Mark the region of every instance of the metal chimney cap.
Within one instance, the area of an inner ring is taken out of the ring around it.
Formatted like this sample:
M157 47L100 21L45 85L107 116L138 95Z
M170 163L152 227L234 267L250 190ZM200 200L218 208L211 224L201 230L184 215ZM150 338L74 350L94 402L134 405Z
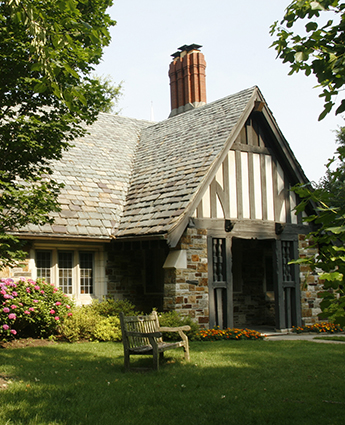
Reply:
M184 45L178 48L181 51L188 51L186 52L193 50L198 50L203 46L196 44L193 44L189 45Z
M189 45L184 45L178 48L179 51L178 51L170 55L175 59L179 57L180 57L181 53L184 51L188 52L192 50L198 50L203 46L196 44L193 44Z

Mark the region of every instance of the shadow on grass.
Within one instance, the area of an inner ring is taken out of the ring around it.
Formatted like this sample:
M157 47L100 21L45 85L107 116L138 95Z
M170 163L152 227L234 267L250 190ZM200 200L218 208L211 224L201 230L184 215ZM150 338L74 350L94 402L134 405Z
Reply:
M184 363L182 350L169 351L159 372L151 371L152 357L136 358L131 363L141 371L146 368L150 372L140 373L134 372L124 373L122 345L115 343L60 344L54 346L0 351L0 371L12 380L7 389L0 392L1 403L0 424L56 425L121 424L197 424L289 424L294 423L313 424L321 422L325 424L342 424L345 406L343 397L345 386L343 378L345 371L343 346L310 343L301 341L285 342L247 341L225 342L218 341L213 343L197 342L191 344L191 363Z

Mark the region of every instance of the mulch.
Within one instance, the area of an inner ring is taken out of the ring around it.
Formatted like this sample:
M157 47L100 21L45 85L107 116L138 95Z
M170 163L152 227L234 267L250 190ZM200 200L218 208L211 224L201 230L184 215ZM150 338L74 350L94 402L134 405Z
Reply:
M58 343L57 341L53 341L45 339L23 338L21 339L14 339L10 341L0 341L0 348L6 349L10 348L11 349L19 348L34 347L41 347L49 345L53 345Z

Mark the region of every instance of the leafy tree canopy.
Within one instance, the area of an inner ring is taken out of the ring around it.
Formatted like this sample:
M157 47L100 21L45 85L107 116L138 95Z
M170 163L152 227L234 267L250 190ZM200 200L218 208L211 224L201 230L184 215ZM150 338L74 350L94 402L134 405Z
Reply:
M52 179L51 161L61 159L62 152L69 147L74 139L86 133L85 124L92 124L101 110L109 110L112 100L109 94L109 83L92 76L93 69L101 60L103 48L110 43L109 27L116 24L106 12L113 0L0 0L0 163L0 268L12 264L19 256L18 239L10 234L29 223L42 224L50 221L49 212L58 210L57 196L61 185Z
M329 160L325 176L320 181L318 188L323 190L324 197L327 198L327 202L330 206L338 208L345 212L345 127L342 127L336 131L336 139L338 146L335 156Z
M345 201L345 128L343 127L337 133L337 140L339 144L335 157L329 161L325 177L316 189L306 186L298 186L293 188L303 201L297 208L298 212L305 210L306 205L311 202L316 206L316 213L308 217L307 221L315 225L315 230L308 236L313 246L318 249L318 254L312 257L308 257L297 260L297 263L308 264L312 271L319 274L320 279L324 280L323 289L319 294L322 299L321 305L322 313L319 318L328 319L344 328L345 324Z
M279 57L285 63L290 63L290 75L303 70L307 76L314 74L323 90L319 97L324 97L324 109L320 115L319 120L323 119L337 103L336 115L345 111L345 99L340 99L339 95L345 81L345 2L337 0L293 0L287 8L284 16L280 23L276 22L272 25L270 33L277 38L272 45L277 51ZM295 29L300 22L305 22L304 30L299 33ZM322 19L330 17L326 23Z

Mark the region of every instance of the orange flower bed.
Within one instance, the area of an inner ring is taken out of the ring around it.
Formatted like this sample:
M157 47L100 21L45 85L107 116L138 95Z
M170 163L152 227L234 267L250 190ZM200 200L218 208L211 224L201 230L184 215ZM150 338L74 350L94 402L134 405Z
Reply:
M240 340L247 339L256 340L260 340L264 338L259 332L253 330L247 329L228 328L226 329L215 328L213 329L205 330L201 330L196 334L196 339L204 341L229 340Z
M308 325L300 327L293 327L292 330L295 333L316 332L314 333L333 333L344 332L345 330L338 325L331 323L325 322L321 322L312 325Z

